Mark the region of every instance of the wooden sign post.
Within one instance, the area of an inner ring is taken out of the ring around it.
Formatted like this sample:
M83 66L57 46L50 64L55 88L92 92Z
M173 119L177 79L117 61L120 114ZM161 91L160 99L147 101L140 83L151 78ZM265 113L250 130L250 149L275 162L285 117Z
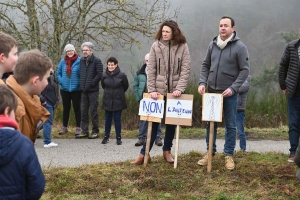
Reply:
M139 110L140 120L147 121L148 121L148 129L147 134L146 149L144 159L144 167L146 167L148 163L150 146L151 137L152 129L152 122L162 123L161 122L161 118L163 118L164 110L164 103L163 96L159 95L157 100L153 100L150 95L149 93L143 93L143 98L140 102Z
M177 125L176 130L176 142L175 153L174 168L176 169L177 167L178 159L179 139L180 125L189 126L193 125L192 124L192 117L193 99L193 95L182 94L180 97L175 97L170 93L168 93L167 96L166 115L165 124L168 124Z
M209 121L210 123L209 140L208 159L207 172L211 172L212 166L212 152L214 136L214 122L222 122L223 99L223 98L222 94L210 93L206 93L203 95L202 104L202 121Z

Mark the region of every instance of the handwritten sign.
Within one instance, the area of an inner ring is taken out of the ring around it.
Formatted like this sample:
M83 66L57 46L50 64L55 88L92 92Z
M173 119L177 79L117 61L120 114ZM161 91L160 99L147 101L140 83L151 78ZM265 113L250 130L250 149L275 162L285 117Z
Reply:
M167 117L180 118L191 119L192 117L192 112L193 102L188 100L184 100L168 99L167 103L166 116Z
M139 114L141 116L150 116L152 117L163 118L164 110L164 100L154 100L150 98L144 98L140 101Z
M206 93L203 95L202 108L202 121L207 121L222 122L222 117L223 103L223 99L222 94L210 93Z
M193 99L193 95L183 94L179 97L175 97L170 93L168 93L167 96L166 115L166 117L165 124L182 125L187 126L191 126L192 124L192 117Z

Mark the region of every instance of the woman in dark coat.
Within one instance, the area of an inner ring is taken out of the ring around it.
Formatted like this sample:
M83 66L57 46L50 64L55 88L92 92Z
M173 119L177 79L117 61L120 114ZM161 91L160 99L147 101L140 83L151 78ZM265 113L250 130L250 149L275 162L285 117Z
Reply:
M121 118L122 110L126 109L127 107L126 101L125 94L129 86L127 77L125 73L120 70L117 59L111 56L107 61L107 68L102 77L101 82L102 87L104 90L102 105L102 109L105 110L105 134L103 139L102 144L105 144L109 142L111 128L112 118L114 118L115 129L117 142L118 146L122 144L121 137Z

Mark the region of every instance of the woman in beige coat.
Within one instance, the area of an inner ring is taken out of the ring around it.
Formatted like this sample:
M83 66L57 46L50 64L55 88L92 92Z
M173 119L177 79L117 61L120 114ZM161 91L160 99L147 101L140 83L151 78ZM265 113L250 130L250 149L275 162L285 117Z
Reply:
M159 95L163 95L166 101L166 94L171 92L174 97L178 97L183 94L187 86L190 72L190 56L186 39L176 22L172 20L167 20L160 25L155 37L156 40L151 47L149 61L147 68L148 72L147 77L147 87L152 99L157 99ZM174 162L171 153L171 149L176 127L176 125L170 125L166 124L166 129L163 148L163 155L167 162L172 163ZM146 144L144 144L137 159L130 164L143 164L146 146ZM159 123L153 122L150 147L150 151L155 140L158 126Z

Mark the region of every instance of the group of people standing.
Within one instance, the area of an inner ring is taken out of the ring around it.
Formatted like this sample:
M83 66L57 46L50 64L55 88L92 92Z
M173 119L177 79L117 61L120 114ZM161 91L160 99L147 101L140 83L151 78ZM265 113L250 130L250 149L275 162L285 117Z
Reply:
M76 123L75 138L81 138L88 137L89 139L93 139L99 137L99 118L98 114L99 96L99 84L101 81L101 85L104 90L104 94L102 100L102 107L105 111L105 134L102 143L105 144L109 141L112 121L114 119L116 134L117 144L122 145L121 136L121 118L122 110L127 108L125 94L129 86L127 76L121 71L116 58L112 57L107 59L107 68L103 73L103 65L100 59L94 55L94 45L90 42L86 42L81 45L81 49L83 53L82 59L77 53L74 46L71 44L67 44L64 49L65 57L60 62L56 74L58 82L60 86L60 93L62 98L63 108L63 125L59 134L63 135L68 132L68 126L71 104L73 105ZM92 126L91 133L89 130L89 111L91 116Z
M219 26L219 36L215 37L209 45L201 70L198 90L199 94L203 95L207 87L208 92L221 93L224 98L223 103L223 109L226 133L224 149L225 157L225 167L231 171L235 166L233 156L236 143L237 116L239 116L240 128L238 129L241 141L240 148L246 151L246 138L243 126L244 122L246 97L250 84L250 79L249 72L250 68L248 51L246 46L237 35L235 31L235 21L230 17L225 16L221 18ZM165 100L167 93L172 93L173 97L178 97L185 92L188 83L190 72L190 54L188 48L186 39L179 27L177 23L171 20L167 20L160 25L155 37L156 41L152 45L147 66L147 89L153 99L157 99L158 95L163 95ZM163 148L163 155L166 161L170 163L174 162L171 152L176 126L167 124L166 129ZM143 164L146 145L144 144L137 159L131 162L131 164ZM158 123L153 122L150 146L150 151L157 135ZM213 156L216 152L217 123L215 123L213 147ZM198 165L207 165L208 161L207 153L203 158L198 161ZM206 136L207 148L209 141L209 123L207 123L207 138ZM240 92L241 101L237 101ZM245 83L244 87L240 88Z
M40 129L44 124L44 147L58 146L51 141L50 136L54 110L57 99L56 83L52 71L53 63L45 54L38 50L32 50L21 53L19 60L17 53L17 42L9 35L0 33L0 136L1 141L0 146L0 198L37 199L41 196L45 186L45 180L33 144ZM63 103L63 124L60 134L68 133L68 125L71 103L74 109L76 122L75 138L87 137L91 139L99 137L99 119L98 115L99 93L99 82L105 91L102 100L102 107L105 111L105 133L102 143L106 144L109 140L112 121L114 118L117 145L122 144L121 137L121 111L127 108L125 94L129 86L126 74L121 71L117 59L113 57L107 59L107 67L104 73L101 60L93 54L94 48L92 42L85 42L80 46L84 56L80 58L72 44L67 44L64 49L65 55L59 64L56 74ZM250 83L249 72L250 68L248 51L246 46L237 35L235 28L235 22L231 17L223 16L219 24L219 35L209 44L205 58L202 64L199 82L198 92L201 96L207 91L213 93L220 93L223 97L223 110L225 125L225 142L224 146L225 160L225 167L232 171L235 167L233 156L236 143L236 134L237 128L241 139L240 146L241 150L246 150L246 139L243 127L244 122L246 97ZM186 38L176 22L172 20L166 20L160 26L155 36L155 41L151 47L150 52L145 58L146 64L136 73L134 83L134 94L137 101L141 101L143 92L148 92L153 100L157 99L161 94L165 101L167 93L171 93L174 97L178 97L185 93L189 78L191 60ZM288 43L280 64L279 77L280 86L284 93L288 95L289 121L289 136L291 144L289 162L295 162L300 168L300 151L298 146L300 131L299 125L300 117L300 108L299 104L300 92L299 66L300 54L300 39ZM176 125L166 124L165 136L162 149L165 160L169 163L174 163L171 153ZM131 164L143 164L146 146L144 142L147 122L140 121L141 132L137 146L142 145L139 155ZM150 143L150 151L155 142L161 137L159 129L160 123L153 122ZM216 152L217 123L214 123L213 156ZM199 165L207 165L208 157L206 153L198 162ZM206 141L208 150L210 122L206 125ZM89 110L92 118L92 130L89 132ZM14 72L5 80L4 74Z
M60 85L63 104L63 126L59 134L65 134L68 130L68 124L71 101L75 112L76 126L75 138L87 137L91 139L99 137L99 120L98 116L99 82L104 90L102 107L105 111L105 131L102 143L105 144L109 142L112 119L114 119L115 125L117 144L121 145L121 111L127 108L125 94L128 87L127 77L119 68L117 59L112 57L107 60L107 68L104 73L101 60L94 55L92 42L82 43L83 59L78 56L73 45L69 44L65 47L65 57L61 60L56 73ZM236 133L238 129L241 150L246 151L246 135L244 129L244 123L246 99L250 84L249 68L250 68L248 51L246 45L240 40L235 31L235 23L233 19L225 16L220 20L219 35L209 45L206 56L202 64L198 91L202 96L207 88L208 92L220 93L224 96L223 109L226 133L224 147L226 168L231 170L235 167L233 156L236 143ZM141 100L144 92L150 93L151 98L156 99L159 95L163 95L165 100L167 93L172 93L173 97L178 97L185 92L188 83L190 72L190 55L186 38L175 21L167 20L160 25L149 54L145 55L145 63L134 76L134 94L137 101ZM167 162L174 163L171 153L176 125L166 125L164 142L161 141L161 124L153 122L152 127L150 151L154 143L163 148L163 155ZM138 141L135 146L142 146L139 156L132 164L143 164L146 146L145 142L148 125L147 121L140 121ZM217 122L215 123L213 147L213 156L216 152ZM207 165L208 154L198 161L198 165ZM90 111L92 120L92 132L88 130L89 118L88 111ZM209 123L207 123L207 147L209 142Z

